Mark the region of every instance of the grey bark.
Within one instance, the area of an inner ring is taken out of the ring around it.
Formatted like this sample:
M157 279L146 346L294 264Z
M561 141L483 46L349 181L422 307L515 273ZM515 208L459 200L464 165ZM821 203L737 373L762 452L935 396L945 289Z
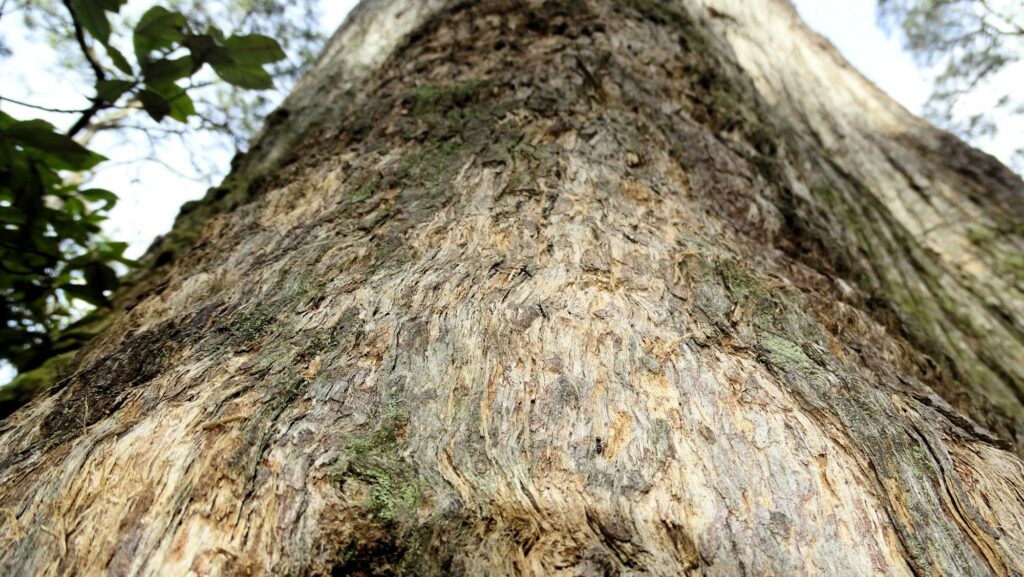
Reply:
M121 296L111 326L77 357L73 374L0 424L1 572L14 575L1018 575L1024 572L1024 467L1021 462L1024 385L1024 184L1004 166L909 114L856 73L781 0L411 2L380 0L359 7L226 183L181 216L174 232L151 251L151 266Z

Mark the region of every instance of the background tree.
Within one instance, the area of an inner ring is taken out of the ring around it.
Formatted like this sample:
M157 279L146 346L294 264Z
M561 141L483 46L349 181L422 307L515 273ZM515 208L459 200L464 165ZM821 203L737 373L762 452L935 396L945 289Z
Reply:
M133 285L118 290L108 328L76 355L70 375L0 423L1 572L6 574L413 575L1011 575L1024 572L1024 462L1024 273L1024 183L1007 168L906 111L861 77L779 0L372 1L357 9L222 185L184 212Z
M1024 49L1024 4L1019 0L879 0L879 19L890 30L899 30L905 41L905 45L922 66L936 70L934 89L925 109L926 116L938 124L970 140L981 142L992 138L999 130L999 117L1007 115L1024 115L1024 103L1019 94L1019 78L1024 72L1020 64ZM1024 147L1014 153L1013 162L1019 172L1024 166ZM976 102L967 102L972 96Z

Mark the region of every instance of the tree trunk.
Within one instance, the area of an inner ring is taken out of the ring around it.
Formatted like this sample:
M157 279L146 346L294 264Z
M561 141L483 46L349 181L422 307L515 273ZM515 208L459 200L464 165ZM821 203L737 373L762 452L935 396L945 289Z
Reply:
M1024 183L999 163L914 117L853 71L827 42L805 29L787 0L482 0L471 2L375 0L358 8L223 187L184 211L173 233L152 250L150 267L121 295L113 324L76 357L76 372L0 423L1 575L1022 575L1024 567Z

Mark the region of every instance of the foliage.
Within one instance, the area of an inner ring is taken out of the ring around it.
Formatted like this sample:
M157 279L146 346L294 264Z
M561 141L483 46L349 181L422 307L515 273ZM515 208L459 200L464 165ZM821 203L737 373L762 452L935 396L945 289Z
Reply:
M132 60L115 46L112 21L126 0L62 0L67 27L92 74L95 92L87 108L77 111L77 119L64 134L42 119L20 120L0 111L0 321L0 358L9 361L20 371L30 370L61 351L54 347L58 333L74 315L74 299L97 306L107 306L109 294L119 286L114 263L131 264L123 255L126 244L103 240L99 225L118 198L113 192L82 186L82 174L106 159L74 140L105 110L143 110L156 124L166 119L184 123L197 112L191 94L195 87L194 78L207 66L222 80L241 89L268 89L275 83L267 66L286 57L276 40L261 34L226 34L214 25L204 25L180 12L154 5L140 16L131 31Z
M150 125L137 122L137 115L129 114L132 109L119 109L97 117L83 136L90 137L95 133L115 134L137 147L140 133L149 149L144 161L161 163L157 153L165 143L178 142L185 148L204 148L195 137L203 134L206 147L211 139L219 146L243 149L279 99L280 94L287 91L320 49L324 37L319 31L319 0L179 0L172 5L178 13L186 15L196 30L216 29L233 30L240 34L257 34L276 39L286 57L264 66L275 82L277 91L249 89L221 81L210 69L198 73L189 89L195 111L187 125L171 126L154 131ZM23 15L25 26L47 41L61 57L60 64L70 70L89 72L83 53L77 49L73 31L67 25L66 10L59 0L28 0ZM112 44L124 54L131 53L133 32L125 15L111 15ZM192 176L210 183L222 175L206 164L201 154L192 157ZM113 64L102 51L95 56L110 68ZM127 5L126 10L145 6L149 0ZM182 172L180 167L173 167L172 172Z
M999 88L999 77L1015 73L1024 51L1024 4L1019 0L879 0L879 20L888 30L901 30L907 48L920 64L937 70L932 94L926 106L926 115L939 124L969 139L991 138L998 130L996 115L1003 113L1024 114L1024 100L1009 91L998 95L984 108L965 106L967 97ZM1024 163L1024 148L1016 152L1016 158ZM1018 83L1010 82L1015 90Z
M97 305L106 304L106 293L117 286L117 276L109 264L122 259L125 244L101 241L97 237L103 212L117 200L110 191L82 188L65 182L59 171L79 171L91 168L104 158L89 151L41 120L18 121L0 111L0 292L0 355L20 369L38 365L50 352L50 335L69 314L68 299L75 298Z

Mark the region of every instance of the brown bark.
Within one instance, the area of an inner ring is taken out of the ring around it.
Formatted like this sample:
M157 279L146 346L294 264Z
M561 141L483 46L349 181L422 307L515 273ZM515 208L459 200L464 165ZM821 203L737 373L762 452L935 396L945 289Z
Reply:
M154 265L120 301L118 317L77 359L77 372L0 424L2 536L0 572L15 575L1014 575L1024 573L1024 432L1023 184L999 163L911 116L849 68L782 0L415 2L376 0L360 8L223 187L181 216L175 232L153 251Z

